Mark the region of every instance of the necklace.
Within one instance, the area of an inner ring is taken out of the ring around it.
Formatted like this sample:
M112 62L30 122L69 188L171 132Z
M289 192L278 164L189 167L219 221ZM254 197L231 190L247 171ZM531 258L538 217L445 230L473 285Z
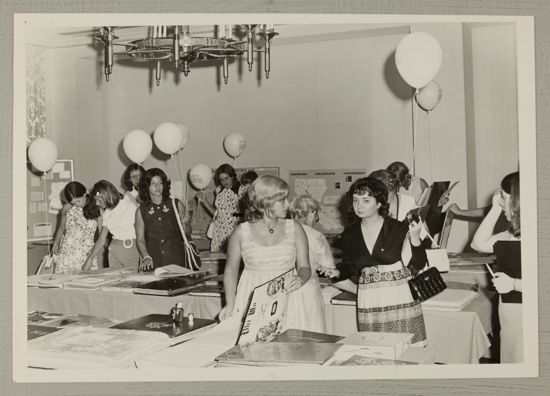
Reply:
M273 234L278 223L278 220L276 220L274 224L270 225L267 222L266 225L267 223L268 232L271 234Z

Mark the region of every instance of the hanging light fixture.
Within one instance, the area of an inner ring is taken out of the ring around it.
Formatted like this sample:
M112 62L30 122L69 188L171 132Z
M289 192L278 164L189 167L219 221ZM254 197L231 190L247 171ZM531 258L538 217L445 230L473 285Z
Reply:
M180 29L180 25L168 26L154 26L148 29L148 37L146 38L123 42L114 34L114 27L101 27L96 38L102 41L104 45L104 70L106 82L108 81L113 71L114 55L126 55L137 60L147 60L156 62L156 68L155 77L157 86L160 86L162 62L172 62L177 70L183 72L186 77L189 73L191 65L197 62L210 60L221 61L223 66L223 77L226 85L228 81L228 67L229 61L246 53L248 68L252 72L254 52L264 53L264 69L266 78L269 78L270 68L270 40L277 35L272 24L242 25L215 25L212 37L193 36L190 32L189 25L185 25ZM237 40L233 38L233 26L240 26L246 30L246 40ZM124 51L115 54L113 49L115 45L124 47ZM257 40L258 36L262 40Z

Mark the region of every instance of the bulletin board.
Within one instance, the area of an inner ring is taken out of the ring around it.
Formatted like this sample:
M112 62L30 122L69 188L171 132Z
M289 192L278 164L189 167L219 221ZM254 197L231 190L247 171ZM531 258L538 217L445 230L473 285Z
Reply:
M314 228L325 234L338 234L342 232L345 226L349 223L351 202L346 199L346 193L353 182L358 179L367 176L367 169L326 169L322 170L289 170L290 200L298 195L306 194L310 195L319 202L321 209L319 213L319 222L315 224Z
M63 159L56 161L51 171L47 172L45 176L33 169L30 163L27 163L27 185L26 189L27 207L27 241L42 241L52 239L56 230L59 214L64 202L63 189L68 182L74 181L74 177L73 160L67 160Z
M209 224L211 220L211 216L202 206L197 204L195 197L198 191L191 187L187 187L187 199L188 207L191 212L192 230L193 235L197 237L204 237ZM236 173L239 180L244 173L252 170L256 172L259 177L266 175L271 175L279 178L279 167L249 167L247 168L235 168ZM215 186L213 176L210 184L206 187L204 191L206 199L212 204L214 201ZM214 177L215 169L212 169L212 174Z

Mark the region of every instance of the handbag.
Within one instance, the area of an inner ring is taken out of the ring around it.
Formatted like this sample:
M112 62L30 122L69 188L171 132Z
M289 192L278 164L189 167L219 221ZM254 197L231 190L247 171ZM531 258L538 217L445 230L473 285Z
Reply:
M185 258L185 262L186 266L193 271L199 270L201 266L201 261L199 252L197 247L195 243L191 239L191 237L188 239L185 232L180 218L175 199L173 197L172 203L179 228L182 235L184 246Z
M447 287L439 271L436 267L429 267L428 269L411 278L408 282L412 296L415 301L423 302L436 295L446 289Z
M218 212L215 212L213 217L208 226L206 231L206 235L208 239L212 239L213 238L214 228L214 221L216 217L216 213Z

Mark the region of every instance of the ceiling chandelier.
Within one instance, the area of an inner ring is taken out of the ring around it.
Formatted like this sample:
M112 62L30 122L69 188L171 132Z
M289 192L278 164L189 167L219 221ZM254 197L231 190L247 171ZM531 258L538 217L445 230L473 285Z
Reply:
M264 69L266 78L269 78L270 68L270 40L277 35L272 24L251 25L215 25L213 37L199 37L191 35L189 25L155 26L149 29L149 37L125 42L118 39L114 32L114 28L104 26L99 29L99 35L95 37L104 43L104 73L107 82L113 72L114 55L126 55L137 60L146 60L156 62L156 70L155 77L157 86L160 86L162 62L172 62L177 71L183 71L184 75L188 76L192 64L203 61L221 61L223 65L223 77L226 85L228 81L228 65L229 61L246 53L248 68L252 72L254 53L264 53ZM246 32L246 40L239 40L234 38L233 33ZM123 46L125 51L118 53L114 52L114 46Z

